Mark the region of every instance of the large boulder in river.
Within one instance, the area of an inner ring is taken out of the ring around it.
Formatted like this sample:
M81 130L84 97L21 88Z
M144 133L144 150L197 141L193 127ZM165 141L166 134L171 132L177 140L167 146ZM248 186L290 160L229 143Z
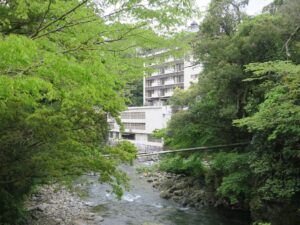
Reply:
M166 199L168 199L172 197L172 195L169 190L164 190L160 192L160 197Z

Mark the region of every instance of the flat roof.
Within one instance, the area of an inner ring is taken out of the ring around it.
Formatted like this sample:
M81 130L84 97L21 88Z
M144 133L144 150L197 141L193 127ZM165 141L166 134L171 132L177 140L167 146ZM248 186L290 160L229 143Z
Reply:
M127 110L124 111L130 110L134 110L145 109L158 109L166 107L171 107L167 105L163 105L165 106L138 106L128 107Z

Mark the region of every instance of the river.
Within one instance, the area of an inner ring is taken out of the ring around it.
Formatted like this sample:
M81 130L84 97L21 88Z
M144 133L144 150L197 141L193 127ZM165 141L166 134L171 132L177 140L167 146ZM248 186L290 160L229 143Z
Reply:
M84 200L89 204L93 206L93 211L104 218L103 225L139 225L148 224L171 225L247 225L251 224L248 215L240 212L225 211L223 210L212 208L204 208L197 210L190 208L184 208L175 203L171 200L166 200L159 197L159 191L154 189L150 184L137 173L134 167L130 166L122 166L121 168L127 173L130 178L130 191L125 192L121 200L117 200L116 197L106 191L109 187L98 182L96 176L87 176L82 178L79 182L82 190L84 190L86 194Z

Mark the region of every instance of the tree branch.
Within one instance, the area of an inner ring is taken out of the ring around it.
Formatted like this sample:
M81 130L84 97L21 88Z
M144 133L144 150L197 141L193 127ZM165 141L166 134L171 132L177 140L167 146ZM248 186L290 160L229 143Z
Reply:
M122 52L132 48L137 47L137 45L132 45L125 48L121 49L115 49L117 50L111 49L105 50L107 51L114 52L114 53L118 52Z
M108 14L103 16L103 17L101 18L106 19L112 16L122 12L125 11L129 10L130 8L131 10L141 7L139 8L143 8L147 9L147 5L139 4L137 4L131 7L124 7L126 6L126 2L125 1L119 9Z
M38 30L37 30L36 34L31 37L34 38L36 36L42 31L46 29L50 26L54 24L63 19L71 13L75 11L80 7L89 1L87 0L83 0L82 2L77 5L73 8L68 11L67 12L60 16L56 19L47 24L43 27Z
M129 33L143 26L144 26L144 24L140 24L140 25L133 27L129 29L118 37L119 38L104 40L92 43L94 44L92 45L101 45L107 43L117 42L118 41L125 40L126 37L130 37ZM90 46L92 47L87 48L83 48L83 45L87 43L90 39L79 45L79 46L72 49L67 50L61 53L63 53L64 54L70 52L76 51L81 49L86 50L98 50L97 48ZM96 35L99 36L102 34L109 32L114 32L112 31L104 31L99 34ZM114 30L117 31L121 31L119 30ZM124 52L126 50L125 48Z
M65 28L66 28L78 25L87 23L95 21L97 19L92 19L94 20L82 21L76 23L66 24L62 26L52 30L48 31L48 32L35 37L32 39L37 39L42 37L45 36L49 35L49 34L58 32Z
M293 38L297 33L299 30L300 32L300 26L297 26L293 33L292 33L288 39L285 43L283 48L285 48L285 50L287 58L289 58L291 55L289 51L289 44Z
M128 8L123 7L125 6L125 1L120 8L119 10L115 11L103 16L103 19L108 18L114 15L123 11L127 9Z
M42 59L41 61L35 64L28 66L27 68L21 69L10 70L10 69L4 71L4 73L9 74L13 76L22 75L27 73L32 69L40 67L44 62Z
M31 37L35 37L39 32L39 31L41 28L43 24L48 13L49 13L52 2L52 0L49 0L49 2L46 12L45 12L43 17L39 25L39 26L36 31Z

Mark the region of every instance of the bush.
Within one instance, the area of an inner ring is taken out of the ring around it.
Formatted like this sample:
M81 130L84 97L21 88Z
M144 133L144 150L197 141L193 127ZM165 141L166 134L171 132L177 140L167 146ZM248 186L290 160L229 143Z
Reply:
M250 197L251 191L251 184L252 180L251 172L249 168L249 154L245 153L240 154L238 153L225 153L221 152L221 153L216 154L213 158L210 172L206 174L206 178L209 183L212 179L217 180L214 185L218 195L221 197L225 198L232 204L244 203L248 203Z
M159 167L160 170L167 172L179 174L183 174L195 176L199 177L204 176L206 169L204 165L203 164L203 160L201 156L197 154L194 154L186 158L181 157L180 155L170 156L169 156L161 161Z
M159 167L159 166L156 162L155 164L149 165L140 165L137 167L136 168L137 173L141 174L142 173L153 173L157 171L158 171Z

